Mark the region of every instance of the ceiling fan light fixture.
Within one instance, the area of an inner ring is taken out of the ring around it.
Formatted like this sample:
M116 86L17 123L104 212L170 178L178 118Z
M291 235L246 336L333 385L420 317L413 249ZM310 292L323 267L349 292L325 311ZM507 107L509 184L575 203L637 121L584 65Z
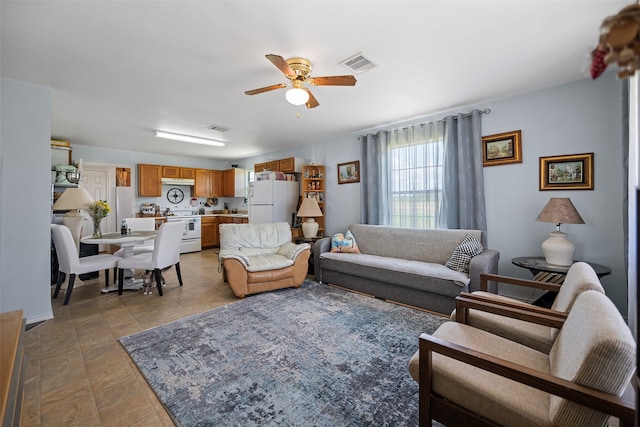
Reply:
M302 105L306 104L309 99L309 94L306 90L298 88L292 88L287 91L285 96L288 102L294 105Z
M193 136L168 132L164 131L156 130L154 134L155 137L179 141L207 145L222 147L226 145L224 142L212 139Z

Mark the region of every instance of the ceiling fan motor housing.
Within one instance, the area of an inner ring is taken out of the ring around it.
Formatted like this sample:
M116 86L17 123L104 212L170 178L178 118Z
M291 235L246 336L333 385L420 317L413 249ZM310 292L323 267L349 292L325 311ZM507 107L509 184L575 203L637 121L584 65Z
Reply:
M295 73L298 79L305 80L311 75L312 67L312 63L308 59L302 58L291 58L286 60L286 61L289 66Z

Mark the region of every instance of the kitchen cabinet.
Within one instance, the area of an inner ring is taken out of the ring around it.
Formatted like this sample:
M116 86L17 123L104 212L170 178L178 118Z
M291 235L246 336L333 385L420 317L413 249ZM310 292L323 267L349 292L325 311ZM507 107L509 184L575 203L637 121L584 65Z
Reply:
M211 179L210 170L206 169L195 169L194 197L209 197L211 193Z
M202 217L201 226L201 243L203 249L219 246L218 219L218 217Z
M279 165L279 160L273 160L275 161L270 161L266 163L266 166L267 170L272 171L279 171L280 166Z
M195 168L186 168L174 166L163 166L162 171L162 178L174 178L195 179Z
M224 178L223 171L219 170L210 170L210 197L221 197L225 196L224 191Z
M233 168L224 171L224 184L223 195L226 197L245 197L246 179L246 170L237 168Z
M162 165L138 164L138 196L143 197L162 197L162 185L161 181L162 175Z
M303 165L304 159L295 157L291 157L283 159L275 160L267 162L254 164L254 172L262 172L265 170L273 171L277 171L285 173L300 173Z

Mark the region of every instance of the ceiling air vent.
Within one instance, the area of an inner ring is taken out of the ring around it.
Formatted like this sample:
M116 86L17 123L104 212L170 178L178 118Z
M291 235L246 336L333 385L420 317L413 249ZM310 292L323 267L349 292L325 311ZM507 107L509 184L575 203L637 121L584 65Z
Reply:
M208 129L220 132L225 132L229 130L230 128L219 125L213 124L207 127L207 129Z
M340 62L339 64L356 74L360 74L367 71L368 71L378 66L374 62L366 57L362 53L358 53Z

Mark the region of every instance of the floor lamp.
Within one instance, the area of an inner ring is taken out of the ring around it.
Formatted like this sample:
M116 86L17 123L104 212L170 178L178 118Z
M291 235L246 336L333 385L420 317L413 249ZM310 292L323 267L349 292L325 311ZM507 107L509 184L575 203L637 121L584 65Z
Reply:
M71 231L77 249L79 250L79 244L82 225L84 218L81 211L86 208L87 204L94 202L93 198L85 188L67 188L51 207L55 211L61 211L66 210L67 212L63 218L63 222Z

